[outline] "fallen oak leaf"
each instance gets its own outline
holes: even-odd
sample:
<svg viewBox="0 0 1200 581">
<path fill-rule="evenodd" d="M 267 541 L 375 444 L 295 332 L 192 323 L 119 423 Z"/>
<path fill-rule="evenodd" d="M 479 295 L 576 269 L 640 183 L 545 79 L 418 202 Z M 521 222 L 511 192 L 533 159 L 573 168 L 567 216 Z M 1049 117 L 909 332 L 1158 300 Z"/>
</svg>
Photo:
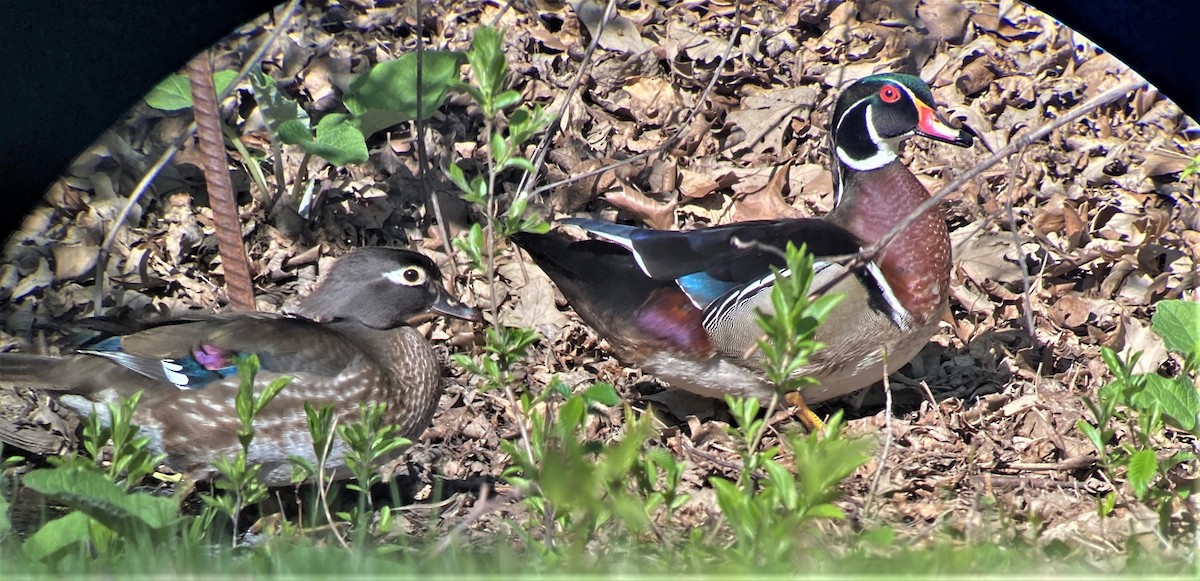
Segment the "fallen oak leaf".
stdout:
<svg viewBox="0 0 1200 581">
<path fill-rule="evenodd" d="M 803 217 L 803 213 L 786 202 L 783 196 L 784 189 L 788 183 L 790 170 L 793 162 L 789 161 L 777 169 L 764 187 L 738 196 L 735 200 L 733 214 L 733 221 L 770 220 L 797 218 Z"/>
<path fill-rule="evenodd" d="M 608 3 L 597 0 L 575 0 L 571 3 L 577 16 L 594 38 L 599 31 L 598 45 L 604 48 L 616 52 L 628 53 L 636 55 L 646 52 L 655 46 L 652 42 L 644 39 L 633 22 L 615 10 L 607 22 L 603 22 Z"/>
<path fill-rule="evenodd" d="M 606 193 L 603 198 L 611 204 L 632 214 L 653 228 L 661 230 L 671 229 L 674 225 L 674 211 L 678 203 L 678 199 L 665 203 L 657 202 L 621 180 L 621 188 Z"/>
</svg>

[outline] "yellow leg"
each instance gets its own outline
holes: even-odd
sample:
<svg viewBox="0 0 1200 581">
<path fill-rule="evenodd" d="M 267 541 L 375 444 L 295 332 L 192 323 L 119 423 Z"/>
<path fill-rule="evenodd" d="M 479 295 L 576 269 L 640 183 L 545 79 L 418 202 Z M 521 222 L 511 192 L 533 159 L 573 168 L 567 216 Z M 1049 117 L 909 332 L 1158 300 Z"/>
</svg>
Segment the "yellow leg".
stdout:
<svg viewBox="0 0 1200 581">
<path fill-rule="evenodd" d="M 792 391 L 785 394 L 785 401 L 791 406 L 796 407 L 795 414 L 810 433 L 816 433 L 825 430 L 825 424 L 808 406 L 798 391 Z"/>
</svg>

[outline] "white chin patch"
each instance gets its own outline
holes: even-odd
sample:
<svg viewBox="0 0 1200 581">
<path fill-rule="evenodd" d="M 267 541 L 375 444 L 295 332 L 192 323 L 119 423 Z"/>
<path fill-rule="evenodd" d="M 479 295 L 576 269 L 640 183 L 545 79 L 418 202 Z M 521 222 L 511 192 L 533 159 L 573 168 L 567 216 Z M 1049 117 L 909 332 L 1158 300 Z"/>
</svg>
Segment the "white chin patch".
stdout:
<svg viewBox="0 0 1200 581">
<path fill-rule="evenodd" d="M 837 150 L 837 155 L 840 161 L 849 167 L 857 171 L 868 171 L 880 168 L 888 164 L 897 159 L 897 155 L 888 145 L 883 145 L 875 154 L 865 159 L 857 160 L 848 155 L 840 146 Z"/>
<path fill-rule="evenodd" d="M 852 169 L 859 171 L 868 171 L 880 168 L 897 159 L 898 156 L 896 152 L 899 145 L 908 135 L 904 135 L 889 139 L 881 137 L 878 133 L 873 122 L 874 113 L 873 105 L 868 105 L 866 109 L 866 127 L 871 140 L 878 148 L 875 154 L 865 159 L 854 159 L 842 148 L 838 147 L 836 153 L 840 161 Z"/>
</svg>

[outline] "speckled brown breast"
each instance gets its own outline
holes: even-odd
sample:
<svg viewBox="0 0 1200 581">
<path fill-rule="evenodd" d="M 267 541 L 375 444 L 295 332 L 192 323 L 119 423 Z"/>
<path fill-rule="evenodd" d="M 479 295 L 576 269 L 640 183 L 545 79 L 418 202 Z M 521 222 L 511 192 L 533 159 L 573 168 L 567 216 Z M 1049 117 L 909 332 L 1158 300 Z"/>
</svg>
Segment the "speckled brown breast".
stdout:
<svg viewBox="0 0 1200 581">
<path fill-rule="evenodd" d="M 913 327 L 921 327 L 940 314 L 949 290 L 950 244 L 947 228 L 940 210 L 935 208 L 921 215 L 902 233 L 893 239 L 876 261 L 899 301 L 913 318 Z M 928 198 L 929 193 L 913 174 L 898 160 L 868 174 L 850 172 L 845 188 L 856 193 L 830 214 L 828 219 L 847 228 L 861 238 L 865 244 L 873 244 Z"/>
</svg>

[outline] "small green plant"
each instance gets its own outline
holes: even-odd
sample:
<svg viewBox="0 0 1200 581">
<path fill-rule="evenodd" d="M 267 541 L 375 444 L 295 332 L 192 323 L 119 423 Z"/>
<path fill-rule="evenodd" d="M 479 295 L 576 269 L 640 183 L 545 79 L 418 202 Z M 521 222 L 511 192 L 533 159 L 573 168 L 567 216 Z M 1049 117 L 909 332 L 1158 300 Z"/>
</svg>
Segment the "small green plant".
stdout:
<svg viewBox="0 0 1200 581">
<path fill-rule="evenodd" d="M 775 278 L 771 293 L 772 313 L 758 312 L 758 323 L 765 333 L 757 345 L 764 356 L 763 368 L 768 380 L 775 386 L 779 395 L 817 383 L 814 379 L 795 374 L 822 345 L 814 339 L 816 330 L 827 318 L 843 297 L 836 294 L 825 294 L 810 302 L 809 297 L 814 259 L 803 244 L 798 250 L 790 241 L 784 251 L 788 275 L 783 277 L 780 270 L 772 267 Z"/>
<path fill-rule="evenodd" d="M 166 456 L 162 454 L 154 455 L 149 450 L 150 437 L 140 434 L 138 428 L 132 424 L 134 414 L 143 394 L 139 391 L 128 398 L 122 399 L 114 404 L 106 404 L 107 413 L 103 416 L 94 412 L 83 419 L 83 446 L 89 458 L 84 461 L 94 467 L 104 456 L 105 449 L 109 450 L 109 460 L 104 474 L 112 482 L 121 484 L 127 489 L 139 483 L 146 476 L 152 473 Z M 77 454 L 63 458 L 54 457 L 50 459 L 51 464 L 79 462 L 81 458 Z"/>
<path fill-rule="evenodd" d="M 64 503 L 70 510 L 63 516 L 48 522 L 28 537 L 21 545 L 22 555 L 31 562 L 53 565 L 76 548 L 85 546 L 104 554 L 117 554 L 132 547 L 147 546 L 178 522 L 178 513 L 175 501 L 142 492 L 129 492 L 164 458 L 149 451 L 150 438 L 138 433 L 138 429 L 131 423 L 141 396 L 139 392 L 114 404 L 106 404 L 104 415 L 93 412 L 84 421 L 83 446 L 88 456 L 75 454 L 50 460 L 53 468 L 32 471 L 22 479 L 21 484 Z M 100 469 L 105 450 L 110 450 L 107 468 Z"/>
<path fill-rule="evenodd" d="M 306 481 L 318 481 L 319 472 L 325 465 L 332 447 L 332 440 L 335 434 L 334 417 L 334 408 L 332 404 L 327 404 L 317 407 L 306 401 L 304 407 L 312 440 L 315 463 L 301 456 L 290 456 L 294 468 L 292 480 L 297 484 Z"/>
<path fill-rule="evenodd" d="M 276 378 L 255 395 L 255 379 L 260 367 L 257 355 L 235 357 L 239 380 L 238 392 L 235 398 L 235 406 L 240 423 L 237 435 L 241 447 L 233 458 L 219 457 L 212 462 L 220 473 L 214 484 L 226 494 L 206 494 L 200 496 L 208 507 L 230 517 L 234 543 L 236 544 L 239 517 L 244 508 L 262 501 L 267 497 L 268 489 L 257 477 L 262 465 L 248 463 L 249 450 L 255 435 L 254 420 L 264 407 L 278 395 L 291 381 L 290 377 Z"/>
<path fill-rule="evenodd" d="M 1095 419 L 1095 424 L 1081 419 L 1076 426 L 1097 451 L 1101 468 L 1114 477 L 1123 475 L 1135 498 L 1159 510 L 1161 525 L 1168 524 L 1170 513 L 1192 493 L 1189 489 L 1176 487 L 1168 476 L 1173 469 L 1183 463 L 1196 461 L 1195 455 L 1189 452 L 1180 452 L 1165 458 L 1159 458 L 1158 450 L 1167 426 L 1194 434 L 1199 434 L 1200 396 L 1197 391 L 1200 379 L 1200 303 L 1176 300 L 1160 301 L 1152 320 L 1152 330 L 1161 336 L 1168 349 L 1185 357 L 1181 371 L 1174 377 L 1164 377 L 1156 373 L 1133 373 L 1134 368 L 1141 354 L 1137 352 L 1125 360 L 1108 347 L 1102 347 L 1101 354 L 1114 379 L 1099 390 L 1095 399 L 1084 399 Z M 1115 491 L 1099 500 L 1098 510 L 1104 516 L 1115 508 L 1117 496 Z M 1119 432 L 1126 435 L 1118 440 Z"/>
<path fill-rule="evenodd" d="M 785 450 L 790 453 L 792 468 L 785 466 L 782 451 L 776 448 L 758 450 L 758 443 L 765 419 L 757 418 L 759 410 L 758 400 L 726 397 L 736 425 L 730 428 L 731 435 L 740 440 L 743 469 L 737 481 L 716 477 L 710 478 L 719 504 L 733 534 L 732 551 L 736 554 L 738 562 L 757 568 L 785 567 L 780 572 L 786 571 L 792 555 L 801 544 L 799 538 L 805 529 L 805 523 L 815 518 L 841 519 L 846 516 L 833 502 L 842 496 L 839 484 L 867 460 L 865 441 L 845 439 L 841 434 L 842 422 L 840 411 L 826 423 L 825 430 L 802 436 L 785 436 Z"/>
<path fill-rule="evenodd" d="M 550 124 L 553 118 L 538 105 L 531 109 L 521 105 L 521 93 L 507 88 L 508 65 L 503 50 L 501 34 L 493 28 L 484 26 L 476 30 L 466 58 L 478 85 L 458 84 L 459 88 L 470 94 L 482 111 L 484 119 L 484 139 L 489 146 L 486 175 L 476 175 L 469 180 L 459 164 L 450 164 L 447 177 L 464 193 L 464 199 L 482 209 L 487 223 L 487 236 L 479 224 L 474 224 L 467 236 L 454 241 L 455 245 L 469 257 L 474 268 L 491 278 L 496 238 L 506 238 L 516 232 L 545 233 L 550 226 L 537 217 L 527 213 L 527 199 L 516 199 L 503 213 L 499 207 L 500 199 L 496 191 L 496 180 L 501 172 L 512 168 L 534 173 L 533 163 L 520 155 L 520 147 Z M 503 120 L 507 120 L 507 135 L 501 129 Z"/>
<path fill-rule="evenodd" d="M 193 107 L 193 100 L 190 83 L 186 74 L 176 73 L 167 77 L 147 93 L 144 98 L 148 105 L 161 111 L 170 112 L 185 110 Z M 237 75 L 235 71 L 216 71 L 213 75 L 214 86 L 217 93 L 222 93 Z"/>
<path fill-rule="evenodd" d="M 1 545 L 12 530 L 12 524 L 10 516 L 11 506 L 9 499 L 14 496 L 16 481 L 8 475 L 11 469 L 25 460 L 20 456 L 4 456 L 4 445 L 0 442 L 0 543 Z"/>
<path fill-rule="evenodd" d="M 797 537 L 805 522 L 814 518 L 844 518 L 844 513 L 832 502 L 841 496 L 840 483 L 866 461 L 864 442 L 842 438 L 840 411 L 827 423 L 824 430 L 803 437 L 785 436 L 783 444 L 790 453 L 792 468 L 788 469 L 782 460 L 782 451 L 776 448 L 759 450 L 762 436 L 781 394 L 814 384 L 810 378 L 796 376 L 796 372 L 821 345 L 814 340 L 815 332 L 841 300 L 840 295 L 825 295 L 810 301 L 808 293 L 812 277 L 813 258 L 802 246 L 799 250 L 790 242 L 784 252 L 786 273 L 774 268 L 775 282 L 771 291 L 772 313 L 759 312 L 758 321 L 765 335 L 758 343 L 766 376 L 776 386 L 777 392 L 769 404 L 765 418 L 759 418 L 760 405 L 758 399 L 725 398 L 736 424 L 728 429 L 738 443 L 743 467 L 736 482 L 717 477 L 711 478 L 718 502 L 733 534 L 733 549 L 742 563 L 757 567 L 780 566 L 792 561 L 787 558 L 798 546 Z"/>
<path fill-rule="evenodd" d="M 587 436 L 590 419 L 601 412 L 599 407 L 620 405 L 620 399 L 611 384 L 598 383 L 575 395 L 556 378 L 538 398 L 522 394 L 521 407 L 531 426 L 528 449 L 512 441 L 502 442 L 502 449 L 513 457 L 513 463 L 503 472 L 503 478 L 521 491 L 524 502 L 535 515 L 526 526 L 543 525 L 543 555 L 584 555 L 587 543 L 597 538 L 607 528 L 616 527 L 610 538 L 638 535 L 651 528 L 663 542 L 660 524 L 668 524 L 673 513 L 689 499 L 678 491 L 684 465 L 665 450 L 647 447 L 646 443 L 655 433 L 652 414 L 635 414 L 627 405 L 624 409 L 625 432 L 618 440 L 603 442 Z"/>
<path fill-rule="evenodd" d="M 361 543 L 370 531 L 371 519 L 376 513 L 370 495 L 370 488 L 383 479 L 377 468 L 381 462 L 394 456 L 398 450 L 412 443 L 401 434 L 399 425 L 385 423 L 386 403 L 360 404 L 360 421 L 344 425 L 335 425 L 333 405 L 315 407 L 306 402 L 305 409 L 312 438 L 315 463 L 299 456 L 290 457 L 295 469 L 293 478 L 295 482 L 311 481 L 321 486 L 317 502 L 329 504 L 324 492 L 329 478 L 324 471 L 330 453 L 334 448 L 334 436 L 339 437 L 346 444 L 345 463 L 355 481 L 344 486 L 358 494 L 358 503 L 355 510 L 337 513 L 335 517 L 351 523 L 357 536 L 356 540 Z M 378 531 L 387 532 L 392 525 L 390 507 L 384 506 L 379 509 Z"/>
<path fill-rule="evenodd" d="M 352 80 L 342 97 L 347 113 L 327 113 L 314 125 L 305 109 L 295 100 L 281 92 L 274 79 L 260 70 L 250 71 L 249 82 L 264 122 L 272 135 L 271 151 L 276 169 L 282 167 L 281 144 L 300 148 L 305 153 L 294 181 L 293 197 L 300 210 L 305 210 L 301 195 L 312 184 L 307 179 L 309 162 L 314 155 L 338 167 L 366 162 L 370 156 L 366 139 L 384 128 L 415 119 L 426 119 L 438 109 L 451 87 L 457 86 L 459 69 L 465 57 L 457 52 L 428 50 L 419 54 L 407 53 L 394 60 L 381 62 Z M 193 106 L 190 84 L 186 74 L 174 74 L 162 81 L 144 98 L 151 107 L 167 112 L 183 110 Z M 264 193 L 271 192 L 260 166 L 264 160 L 262 153 L 251 152 L 232 128 L 225 126 L 223 132 L 240 154 L 254 182 Z M 214 84 L 219 95 L 237 75 L 232 71 L 219 71 L 214 74 Z M 284 186 L 283 178 L 277 173 L 277 192 L 282 193 Z M 419 66 L 421 86 L 417 87 Z"/>
<path fill-rule="evenodd" d="M 528 347 L 537 341 L 539 337 L 537 332 L 528 328 L 499 326 L 486 329 L 484 341 L 484 355 L 477 360 L 466 354 L 456 354 L 452 356 L 455 362 L 469 372 L 484 379 L 483 390 L 504 389 L 516 381 L 511 369 L 514 364 L 520 361 L 527 355 Z"/>
<path fill-rule="evenodd" d="M 1180 179 L 1185 180 L 1193 176 L 1200 175 L 1200 155 L 1199 155 L 1191 159 L 1181 174 Z"/>
<path fill-rule="evenodd" d="M 339 426 L 336 431 L 346 444 L 348 449 L 345 455 L 346 466 L 357 481 L 346 485 L 348 489 L 357 492 L 359 500 L 356 511 L 352 513 L 339 513 L 339 517 L 353 523 L 360 540 L 364 538 L 374 509 L 370 496 L 370 487 L 382 479 L 377 469 L 378 463 L 389 458 L 400 448 L 410 445 L 411 441 L 402 436 L 399 425 L 383 423 L 387 403 L 360 404 L 360 422 Z"/>
</svg>

